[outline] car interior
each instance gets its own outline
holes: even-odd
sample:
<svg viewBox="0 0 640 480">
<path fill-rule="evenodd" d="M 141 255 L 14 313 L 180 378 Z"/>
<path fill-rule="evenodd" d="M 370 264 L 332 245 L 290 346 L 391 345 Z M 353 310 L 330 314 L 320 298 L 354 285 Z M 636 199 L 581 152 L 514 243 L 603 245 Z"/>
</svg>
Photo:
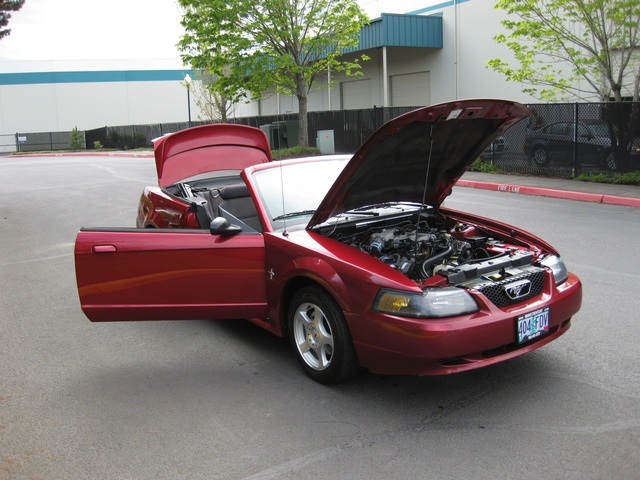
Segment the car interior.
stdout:
<svg viewBox="0 0 640 480">
<path fill-rule="evenodd" d="M 262 231 L 262 229 L 256 208 L 245 183 L 238 183 L 208 190 L 204 195 L 206 202 L 204 208 L 209 218 L 204 224 L 203 228 L 207 228 L 212 219 L 221 216 L 228 218 L 229 216 L 234 217 L 229 219 L 232 223 L 236 219 L 248 226 L 257 231 Z M 203 224 L 198 214 L 198 219 L 201 225 Z"/>
</svg>

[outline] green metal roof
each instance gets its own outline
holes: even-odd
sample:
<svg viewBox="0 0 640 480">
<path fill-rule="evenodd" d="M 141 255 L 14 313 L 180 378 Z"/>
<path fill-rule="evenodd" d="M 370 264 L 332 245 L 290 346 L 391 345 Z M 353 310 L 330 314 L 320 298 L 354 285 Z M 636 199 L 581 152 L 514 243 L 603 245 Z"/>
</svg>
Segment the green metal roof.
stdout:
<svg viewBox="0 0 640 480">
<path fill-rule="evenodd" d="M 391 14 L 383 13 L 380 18 L 375 19 L 361 29 L 358 47 L 343 50 L 344 54 L 387 46 L 393 47 L 443 48 L 443 37 L 442 16 L 431 15 Z M 194 74 L 189 70 L 179 70 L 121 71 L 60 72 L 0 73 L 0 85 L 52 84 L 59 83 L 116 82 L 149 81 L 175 81 L 183 79 L 185 73 Z"/>
<path fill-rule="evenodd" d="M 191 69 L 186 69 L 182 70 L 152 70 L 114 71 L 79 71 L 45 72 L 0 73 L 0 85 L 56 84 L 67 83 L 123 82 L 154 81 L 178 81 L 183 80 L 186 74 L 195 75 Z"/>
<path fill-rule="evenodd" d="M 349 49 L 344 52 L 353 52 L 381 47 L 383 46 L 404 47 L 443 48 L 443 35 L 442 16 L 436 15 L 427 16 L 421 15 L 388 14 L 383 13 L 380 18 L 375 19 L 361 29 L 358 47 Z"/>
</svg>

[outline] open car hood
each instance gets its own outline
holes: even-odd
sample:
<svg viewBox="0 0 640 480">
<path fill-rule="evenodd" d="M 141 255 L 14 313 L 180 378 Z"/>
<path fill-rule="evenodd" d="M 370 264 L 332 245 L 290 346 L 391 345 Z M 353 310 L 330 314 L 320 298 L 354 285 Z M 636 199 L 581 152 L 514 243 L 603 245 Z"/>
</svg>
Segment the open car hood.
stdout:
<svg viewBox="0 0 640 480">
<path fill-rule="evenodd" d="M 469 166 L 494 139 L 515 123 L 529 115 L 530 111 L 521 104 L 503 100 L 480 99 L 455 101 L 422 108 L 397 117 L 384 125 L 369 137 L 345 167 L 317 209 L 307 228 L 311 228 L 326 221 L 331 217 L 357 208 L 393 202 L 415 202 L 438 207 L 451 192 L 453 186 Z"/>
<path fill-rule="evenodd" d="M 241 170 L 249 166 L 271 161 L 271 155 L 267 137 L 261 130 L 243 125 L 229 124 L 212 124 L 186 129 L 157 139 L 154 143 L 154 151 L 159 187 L 165 187 L 193 176 L 218 170 Z"/>
</svg>

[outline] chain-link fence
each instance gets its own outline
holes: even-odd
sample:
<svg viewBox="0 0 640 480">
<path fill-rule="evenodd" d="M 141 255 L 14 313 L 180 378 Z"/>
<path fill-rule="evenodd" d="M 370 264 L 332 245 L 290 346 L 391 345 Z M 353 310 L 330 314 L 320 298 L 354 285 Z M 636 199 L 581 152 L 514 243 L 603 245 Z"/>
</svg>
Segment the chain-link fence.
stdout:
<svg viewBox="0 0 640 480">
<path fill-rule="evenodd" d="M 317 131 L 328 130 L 334 130 L 336 151 L 343 152 L 355 152 L 370 135 L 377 129 L 393 118 L 420 107 L 392 107 L 388 108 L 378 108 L 358 110 L 348 110 L 321 112 L 313 112 L 309 117 L 309 134 L 310 144 L 315 145 Z"/>
<path fill-rule="evenodd" d="M 538 104 L 528 105 L 533 115 L 510 129 L 482 154 L 483 161 L 489 162 L 502 171 L 534 175 L 572 178 L 583 172 L 603 172 L 640 170 L 640 126 L 638 115 L 639 103 L 622 103 L 554 104 Z"/>
<path fill-rule="evenodd" d="M 394 117 L 420 107 L 394 107 L 390 108 L 379 108 L 356 110 L 308 112 L 308 138 L 310 146 L 316 147 L 317 135 L 319 131 L 330 130 L 334 132 L 335 152 L 350 153 L 355 152 L 362 144 L 375 130 Z M 285 124 L 293 121 L 298 122 L 298 114 L 287 114 L 285 115 L 277 115 L 239 118 L 229 121 L 256 127 L 271 125 Z M 298 141 L 294 139 L 294 146 Z M 290 142 L 286 146 L 292 146 Z"/>
<path fill-rule="evenodd" d="M 640 103 L 621 103 L 555 104 L 529 104 L 533 115 L 510 129 L 501 136 L 481 155 L 481 159 L 502 171 L 533 175 L 571 178 L 583 172 L 602 172 L 640 170 Z M 334 131 L 335 152 L 353 152 L 379 127 L 394 117 L 419 107 L 398 107 L 320 112 L 310 112 L 308 116 L 309 126 L 308 137 L 310 146 L 316 146 L 317 131 Z M 177 123 L 105 127 L 84 132 L 86 148 L 114 148 L 124 150 L 152 147 L 152 139 L 189 127 L 187 122 Z M 16 150 L 21 151 L 69 149 L 73 139 L 73 132 L 15 134 Z M 278 126 L 278 144 L 272 142 L 272 148 L 278 148 L 282 139 L 280 126 L 297 124 L 297 114 L 237 118 L 229 121 L 256 127 Z M 285 146 L 297 145 L 297 134 L 289 133 Z M 191 122 L 192 127 L 205 122 Z"/>
<path fill-rule="evenodd" d="M 142 148 L 152 148 L 154 139 L 170 133 L 185 129 L 189 127 L 188 122 L 171 123 L 142 125 L 116 126 L 110 126 L 86 131 L 85 136 L 88 149 L 96 149 L 105 148 L 123 150 L 128 150 Z M 205 122 L 191 122 L 192 126 L 199 125 Z"/>
<path fill-rule="evenodd" d="M 23 133 L 17 133 L 13 136 L 13 151 L 20 152 L 26 152 L 49 151 L 72 149 L 85 149 L 84 134 L 82 131 L 74 130 L 75 131 L 55 132 Z"/>
</svg>

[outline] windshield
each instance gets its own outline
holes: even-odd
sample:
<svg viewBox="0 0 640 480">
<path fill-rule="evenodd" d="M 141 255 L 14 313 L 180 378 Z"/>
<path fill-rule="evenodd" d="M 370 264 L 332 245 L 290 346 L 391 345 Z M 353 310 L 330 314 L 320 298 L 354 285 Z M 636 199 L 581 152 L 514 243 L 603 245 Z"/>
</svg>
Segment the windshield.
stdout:
<svg viewBox="0 0 640 480">
<path fill-rule="evenodd" d="M 281 168 L 272 168 L 253 172 L 253 179 L 271 222 L 274 230 L 280 230 L 284 228 L 285 222 L 288 228 L 294 225 L 305 226 L 347 162 L 346 159 L 321 160 L 309 162 L 288 164 L 284 161 Z"/>
<path fill-rule="evenodd" d="M 590 123 L 592 124 L 587 124 L 592 134 L 597 137 L 609 137 L 609 130 L 607 124 L 603 123 Z"/>
</svg>

